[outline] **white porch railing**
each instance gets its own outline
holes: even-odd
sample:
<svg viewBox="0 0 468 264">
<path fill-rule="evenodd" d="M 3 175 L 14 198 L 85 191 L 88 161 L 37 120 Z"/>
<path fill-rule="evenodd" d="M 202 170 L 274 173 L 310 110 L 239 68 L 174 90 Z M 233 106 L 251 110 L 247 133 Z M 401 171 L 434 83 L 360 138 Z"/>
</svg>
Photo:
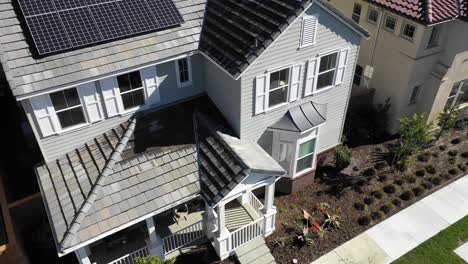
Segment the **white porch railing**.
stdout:
<svg viewBox="0 0 468 264">
<path fill-rule="evenodd" d="M 261 209 L 265 206 L 261 203 L 261 202 L 252 192 L 248 192 L 248 202 L 250 205 L 255 211 L 258 215 L 260 218 L 262 215 Z"/>
<path fill-rule="evenodd" d="M 264 235 L 264 218 L 262 217 L 249 224 L 242 227 L 232 232 L 230 237 L 231 243 L 231 250 L 233 250 L 260 236 Z"/>
<path fill-rule="evenodd" d="M 136 264 L 136 262 L 134 260 L 135 258 L 140 257 L 145 257 L 149 255 L 149 252 L 147 247 L 143 247 L 143 248 L 137 250 L 118 259 L 108 263 L 109 264 Z"/>
<path fill-rule="evenodd" d="M 162 239 L 163 241 L 164 253 L 165 255 L 183 247 L 188 244 L 199 239 L 204 236 L 203 225 L 203 221 L 200 221 L 187 227 Z"/>
</svg>

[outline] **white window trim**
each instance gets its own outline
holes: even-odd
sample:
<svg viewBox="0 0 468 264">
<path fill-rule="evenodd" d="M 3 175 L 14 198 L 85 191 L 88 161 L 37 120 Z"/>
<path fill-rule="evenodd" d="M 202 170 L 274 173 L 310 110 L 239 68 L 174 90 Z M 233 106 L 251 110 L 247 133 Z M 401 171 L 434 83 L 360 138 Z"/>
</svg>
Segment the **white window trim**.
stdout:
<svg viewBox="0 0 468 264">
<path fill-rule="evenodd" d="M 340 51 L 343 49 L 336 49 L 336 50 L 324 53 L 319 54 L 317 57 L 317 63 L 315 75 L 316 76 L 316 80 L 313 88 L 312 95 L 318 94 L 331 89 L 335 87 L 336 85 L 336 76 L 339 66 L 339 61 Z M 334 69 L 335 71 L 333 78 L 333 84 L 323 88 L 317 89 L 319 76 L 321 74 L 332 71 L 333 69 L 328 70 L 325 72 L 320 73 L 320 66 L 322 57 L 324 57 L 330 55 L 335 53 L 339 53 L 336 60 L 336 64 Z"/>
<path fill-rule="evenodd" d="M 376 8 L 369 6 L 367 14 L 367 22 L 373 25 L 377 25 L 380 18 L 380 12 Z M 377 13 L 377 20 L 375 21 L 371 20 L 370 17 L 371 11 L 376 11 Z"/>
<path fill-rule="evenodd" d="M 147 93 L 143 77 L 141 70 L 137 70 L 137 71 L 130 72 L 115 76 L 115 81 L 117 86 L 118 94 L 119 98 L 120 96 L 121 106 L 121 110 L 118 116 L 122 117 L 123 116 L 128 114 L 133 113 L 142 108 L 146 106 L 147 99 Z M 142 86 L 128 91 L 122 92 L 120 91 L 120 87 L 118 83 L 118 77 L 123 75 L 127 75 L 134 72 L 138 72 L 140 74 L 140 78 L 142 83 Z M 125 108 L 122 98 L 122 94 L 123 95 L 133 92 L 138 91 L 143 89 L 144 101 L 142 105 L 141 105 L 126 109 Z"/>
<path fill-rule="evenodd" d="M 291 82 L 292 68 L 293 64 L 289 64 L 287 65 L 278 67 L 268 70 L 266 74 L 266 89 L 265 93 L 266 99 L 265 97 L 266 103 L 264 113 L 275 110 L 279 108 L 283 107 L 289 104 L 290 93 L 291 89 Z M 289 68 L 288 85 L 287 94 L 286 98 L 286 102 L 276 105 L 272 107 L 269 106 L 270 87 L 270 77 L 272 73 L 284 70 Z"/>
<path fill-rule="evenodd" d="M 82 128 L 88 126 L 92 125 L 91 124 L 88 119 L 88 114 L 84 106 L 84 104 L 77 87 L 74 87 L 63 90 L 58 92 L 63 92 L 70 89 L 76 89 L 80 103 L 80 105 L 78 105 L 59 110 L 56 110 L 50 95 L 53 93 L 51 93 L 47 95 L 52 103 L 52 107 L 53 113 L 51 113 L 57 117 L 53 120 L 58 124 L 55 124 L 55 125 L 57 129 L 57 135 L 61 135 L 61 134 Z M 63 128 L 61 124 L 59 119 L 58 114 L 65 111 L 74 109 L 80 107 L 81 107 L 82 111 L 85 121 L 84 123 L 74 125 L 69 127 Z"/>
<path fill-rule="evenodd" d="M 426 48 L 426 49 L 430 49 L 438 47 L 440 45 L 441 31 L 442 29 L 440 25 L 435 25 L 437 26 L 432 27 L 431 33 L 430 33 L 428 41 Z M 437 34 L 436 38 L 435 43 L 430 43 L 430 42 L 435 30 L 437 30 Z"/>
<path fill-rule="evenodd" d="M 388 14 L 386 14 L 384 19 L 383 28 L 388 31 L 393 33 L 397 30 L 396 29 L 398 22 L 398 18 L 395 16 Z M 387 21 L 388 18 L 392 18 L 395 19 L 395 28 L 392 29 L 387 27 L 386 25 Z"/>
<path fill-rule="evenodd" d="M 361 22 L 362 12 L 362 4 L 358 3 L 354 3 L 353 8 L 352 14 L 351 18 L 352 17 L 355 15 L 359 17 L 359 21 L 354 21 L 354 18 L 353 20 L 354 22 L 359 23 Z M 354 7 L 357 5 L 361 6 L 360 7 L 360 12 L 359 14 L 354 12 Z"/>
<path fill-rule="evenodd" d="M 300 43 L 299 48 L 301 49 L 305 48 L 310 47 L 316 44 L 317 40 L 317 33 L 319 25 L 319 14 L 315 14 L 311 15 L 304 15 L 301 27 L 301 32 Z M 310 19 L 316 19 L 316 26 L 313 39 L 313 42 L 309 44 L 303 45 L 304 32 L 305 30 L 306 21 Z"/>
<path fill-rule="evenodd" d="M 177 82 L 177 86 L 178 88 L 182 88 L 187 86 L 191 86 L 193 83 L 192 74 L 191 57 L 189 56 L 182 58 L 174 61 L 175 65 L 176 77 Z M 187 61 L 187 65 L 189 77 L 189 80 L 184 82 L 181 82 L 180 77 L 180 72 L 179 66 L 178 64 L 179 60 L 183 60 L 186 59 Z"/>
<path fill-rule="evenodd" d="M 400 35 L 400 37 L 407 40 L 411 42 L 413 42 L 415 37 L 416 37 L 417 29 L 417 25 L 409 22 L 408 21 L 404 21 L 402 24 Z M 410 25 L 414 27 L 415 29 L 412 38 L 404 34 L 405 30 L 405 29 L 407 25 Z"/>
<path fill-rule="evenodd" d="M 294 177 L 295 177 L 299 176 L 316 169 L 317 146 L 318 144 L 318 128 L 315 129 L 317 129 L 315 133 L 314 132 L 314 131 L 309 135 L 305 137 L 298 139 L 296 145 L 295 149 L 294 170 Z M 311 140 L 315 138 L 315 143 L 314 150 L 313 154 L 310 154 L 304 157 L 306 157 L 312 155 L 313 155 L 311 168 L 308 168 L 304 170 L 300 171 L 296 171 L 297 169 L 297 163 L 299 160 L 299 152 L 300 146 L 301 144 Z"/>
<path fill-rule="evenodd" d="M 447 102 L 450 98 L 455 98 L 450 106 L 452 107 L 457 105 L 456 103 L 459 98 L 465 92 L 462 92 L 463 83 L 468 82 L 468 78 L 467 80 L 461 81 L 460 81 L 458 85 L 456 94 L 451 96 L 450 97 L 450 92 L 449 95 L 447 98 Z M 450 91 L 451 92 L 454 88 L 456 83 L 455 82 Z M 468 104 L 466 103 L 462 104 L 459 105 L 463 106 L 464 107 L 465 104 Z"/>
</svg>

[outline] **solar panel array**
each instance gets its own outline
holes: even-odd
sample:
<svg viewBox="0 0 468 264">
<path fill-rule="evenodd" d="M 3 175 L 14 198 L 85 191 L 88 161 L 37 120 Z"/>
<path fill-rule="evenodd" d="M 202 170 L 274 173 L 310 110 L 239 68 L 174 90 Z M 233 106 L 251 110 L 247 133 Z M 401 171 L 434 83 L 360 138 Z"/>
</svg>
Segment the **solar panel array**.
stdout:
<svg viewBox="0 0 468 264">
<path fill-rule="evenodd" d="M 39 54 L 44 55 L 70 49 L 94 44 L 106 41 L 130 36 L 178 25 L 183 23 L 183 19 L 172 0 L 18 0 L 22 11 Z"/>
</svg>

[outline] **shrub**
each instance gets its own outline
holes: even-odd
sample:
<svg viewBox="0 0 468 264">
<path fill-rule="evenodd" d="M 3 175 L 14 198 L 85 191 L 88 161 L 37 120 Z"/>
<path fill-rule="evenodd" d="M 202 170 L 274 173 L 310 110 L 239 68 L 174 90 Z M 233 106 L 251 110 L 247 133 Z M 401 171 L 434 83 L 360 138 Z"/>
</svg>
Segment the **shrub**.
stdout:
<svg viewBox="0 0 468 264">
<path fill-rule="evenodd" d="M 461 171 L 465 172 L 467 169 L 467 167 L 463 164 L 459 164 L 458 167 Z"/>
<path fill-rule="evenodd" d="M 425 152 L 417 156 L 417 159 L 422 162 L 428 162 L 431 158 L 431 154 L 429 152 Z"/>
<path fill-rule="evenodd" d="M 460 154 L 462 156 L 460 157 L 467 158 L 468 158 L 468 151 L 466 151 Z"/>
<path fill-rule="evenodd" d="M 424 191 L 424 189 L 420 187 L 414 187 L 412 190 L 415 196 L 420 196 Z"/>
<path fill-rule="evenodd" d="M 402 158 L 395 163 L 397 169 L 403 172 L 407 171 L 411 164 L 412 164 L 413 160 L 411 156 L 407 156 L 407 157 Z"/>
<path fill-rule="evenodd" d="M 403 204 L 402 203 L 400 199 L 395 199 L 393 200 L 392 201 L 393 205 L 397 206 L 395 207 L 399 207 Z"/>
<path fill-rule="evenodd" d="M 381 206 L 380 209 L 383 213 L 387 214 L 392 210 L 394 209 L 394 205 L 392 203 L 388 203 L 386 204 Z"/>
<path fill-rule="evenodd" d="M 367 177 L 374 177 L 376 174 L 376 170 L 373 168 L 367 168 L 367 169 L 363 171 L 363 175 Z"/>
<path fill-rule="evenodd" d="M 409 190 L 408 190 L 404 192 L 400 195 L 400 198 L 405 201 L 408 201 L 414 198 L 414 194 L 413 191 Z"/>
<path fill-rule="evenodd" d="M 351 161 L 352 155 L 352 150 L 348 147 L 343 145 L 339 145 L 336 149 L 335 156 L 335 165 L 337 169 L 341 170 L 349 166 Z"/>
<path fill-rule="evenodd" d="M 369 196 L 370 197 L 365 197 L 363 200 L 363 201 L 365 204 L 370 205 L 374 203 L 375 199 L 373 197 Z"/>
<path fill-rule="evenodd" d="M 386 175 L 382 175 L 378 177 L 378 181 L 381 182 L 383 182 L 387 180 L 387 176 Z"/>
<path fill-rule="evenodd" d="M 440 145 L 439 148 L 441 151 L 445 151 L 447 148 L 447 146 L 445 145 Z"/>
<path fill-rule="evenodd" d="M 372 221 L 371 217 L 367 216 L 363 216 L 359 218 L 358 221 L 359 225 L 364 226 L 368 226 L 371 222 Z"/>
<path fill-rule="evenodd" d="M 420 177 L 424 177 L 425 175 L 425 170 L 420 169 L 422 170 L 417 170 L 415 173 L 416 176 Z"/>
<path fill-rule="evenodd" d="M 432 152 L 431 155 L 436 158 L 440 157 L 439 156 L 439 153 L 437 152 Z"/>
<path fill-rule="evenodd" d="M 379 190 L 375 190 L 371 192 L 371 195 L 377 199 L 381 199 L 383 196 L 383 192 Z"/>
<path fill-rule="evenodd" d="M 362 202 L 358 202 L 354 204 L 355 209 L 360 210 L 364 210 L 365 208 L 365 204 L 361 203 Z"/>
<path fill-rule="evenodd" d="M 417 181 L 416 177 L 412 176 L 408 176 L 406 179 L 408 183 L 415 183 Z"/>
<path fill-rule="evenodd" d="M 435 185 L 440 185 L 442 182 L 442 178 L 438 177 L 435 177 L 431 179 L 431 182 Z"/>
<path fill-rule="evenodd" d="M 384 216 L 384 214 L 380 211 L 373 211 L 371 214 L 371 218 L 374 220 L 379 220 L 383 218 Z"/>
<path fill-rule="evenodd" d="M 439 115 L 437 125 L 438 123 L 439 129 L 439 130 L 436 134 L 436 138 L 437 140 L 444 135 L 453 128 L 454 128 L 457 122 L 457 118 L 460 112 L 460 111 L 457 106 L 452 106 L 447 108 Z"/>
<path fill-rule="evenodd" d="M 458 174 L 458 170 L 455 168 L 450 169 L 448 172 L 450 175 L 457 175 Z"/>
<path fill-rule="evenodd" d="M 352 170 L 353 168 L 353 171 L 359 171 L 359 168 L 357 166 L 353 166 Z"/>
<path fill-rule="evenodd" d="M 386 161 L 379 161 L 381 162 L 377 162 L 375 166 L 373 167 L 378 170 L 382 170 L 384 168 L 388 166 L 388 162 Z"/>
<path fill-rule="evenodd" d="M 400 118 L 400 124 L 399 133 L 400 137 L 399 141 L 393 149 L 396 161 L 402 161 L 411 156 L 415 154 L 420 150 L 422 146 L 426 145 L 432 138 L 432 123 L 428 123 L 425 113 L 421 115 L 415 114 L 411 117 L 407 118 Z"/>
<path fill-rule="evenodd" d="M 456 138 L 452 140 L 451 139 L 451 143 L 455 145 L 460 143 L 461 141 L 461 139 L 460 138 Z"/>
<path fill-rule="evenodd" d="M 449 164 L 453 164 L 452 165 L 456 163 L 456 159 L 452 157 L 453 158 L 449 158 L 448 160 Z"/>
<path fill-rule="evenodd" d="M 453 157 L 457 156 L 458 155 L 458 151 L 456 150 L 451 150 L 448 152 L 448 156 L 449 155 Z"/>
<path fill-rule="evenodd" d="M 364 191 L 361 186 L 354 186 L 354 188 L 353 188 L 355 192 L 362 194 L 364 193 Z"/>
<path fill-rule="evenodd" d="M 157 256 L 149 256 L 145 257 L 136 257 L 133 261 L 137 264 L 173 264 L 176 262 L 176 258 L 174 257 L 164 260 L 165 259 L 161 259 Z"/>
<path fill-rule="evenodd" d="M 451 175 L 447 173 L 445 174 L 443 174 L 442 177 L 443 178 L 447 180 L 451 179 L 452 175 Z"/>
<path fill-rule="evenodd" d="M 362 186 L 361 187 L 365 185 L 366 183 L 366 181 L 362 179 L 361 179 L 357 181 L 356 180 L 356 185 L 358 186 Z"/>
<path fill-rule="evenodd" d="M 391 185 L 387 185 L 383 187 L 384 192 L 388 194 L 392 194 L 396 192 L 397 187 L 393 184 L 389 184 Z"/>
<path fill-rule="evenodd" d="M 433 165 L 429 164 L 430 165 L 426 165 L 424 168 L 426 172 L 430 174 L 434 174 L 436 173 L 436 169 Z"/>
<path fill-rule="evenodd" d="M 401 186 L 405 183 L 404 182 L 402 179 L 396 179 L 394 182 L 396 185 Z"/>
<path fill-rule="evenodd" d="M 421 185 L 424 189 L 428 190 L 432 189 L 433 186 L 431 182 L 428 181 L 421 184 Z"/>
</svg>

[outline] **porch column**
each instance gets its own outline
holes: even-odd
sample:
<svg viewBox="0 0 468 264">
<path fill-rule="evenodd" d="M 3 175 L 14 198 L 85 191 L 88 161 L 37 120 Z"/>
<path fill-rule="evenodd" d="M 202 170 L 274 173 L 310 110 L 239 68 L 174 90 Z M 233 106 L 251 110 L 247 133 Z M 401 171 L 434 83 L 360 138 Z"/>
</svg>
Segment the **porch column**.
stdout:
<svg viewBox="0 0 468 264">
<path fill-rule="evenodd" d="M 205 203 L 205 212 L 203 216 L 204 226 L 204 231 L 209 240 L 211 240 L 215 237 L 215 233 L 217 233 L 218 232 L 217 219 L 215 215 L 214 209 L 206 202 Z"/>
<path fill-rule="evenodd" d="M 77 257 L 79 263 L 82 264 L 91 264 L 91 262 L 89 258 L 90 253 L 91 254 L 90 250 L 88 246 L 87 246 L 80 248 L 75 251 L 75 253 Z"/>
<path fill-rule="evenodd" d="M 264 231 L 264 237 L 268 236 L 274 231 L 275 227 L 275 222 L 276 208 L 274 205 L 275 183 L 274 180 L 273 182 L 266 186 L 265 189 L 265 197 L 264 212 L 264 224 L 265 222 Z"/>
<path fill-rule="evenodd" d="M 228 230 L 226 229 L 225 224 L 225 204 L 221 202 L 222 203 L 219 203 L 217 208 L 218 220 L 218 229 L 217 236 L 215 239 L 215 249 L 221 259 L 222 260 L 228 257 L 230 252 L 230 234 Z"/>
<path fill-rule="evenodd" d="M 149 237 L 149 241 L 148 239 L 147 244 L 150 255 L 155 256 L 157 256 L 162 259 L 164 258 L 164 253 L 163 242 L 160 236 L 157 234 L 153 217 L 150 217 L 146 219 L 146 224 L 148 231 Z"/>
</svg>

